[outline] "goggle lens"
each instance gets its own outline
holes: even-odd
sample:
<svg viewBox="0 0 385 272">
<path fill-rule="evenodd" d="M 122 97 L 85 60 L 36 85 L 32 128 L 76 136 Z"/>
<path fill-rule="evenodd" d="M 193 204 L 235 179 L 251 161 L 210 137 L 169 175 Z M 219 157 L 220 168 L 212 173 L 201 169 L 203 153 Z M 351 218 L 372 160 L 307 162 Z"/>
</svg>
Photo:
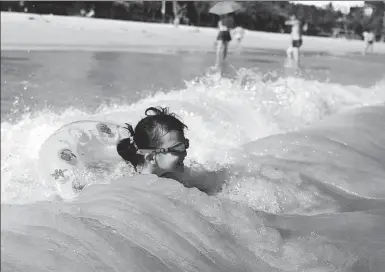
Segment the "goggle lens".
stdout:
<svg viewBox="0 0 385 272">
<path fill-rule="evenodd" d="M 174 152 L 181 153 L 186 151 L 189 147 L 189 142 L 187 139 L 185 143 L 180 143 L 172 147 L 168 148 L 169 153 L 170 152 Z"/>
</svg>

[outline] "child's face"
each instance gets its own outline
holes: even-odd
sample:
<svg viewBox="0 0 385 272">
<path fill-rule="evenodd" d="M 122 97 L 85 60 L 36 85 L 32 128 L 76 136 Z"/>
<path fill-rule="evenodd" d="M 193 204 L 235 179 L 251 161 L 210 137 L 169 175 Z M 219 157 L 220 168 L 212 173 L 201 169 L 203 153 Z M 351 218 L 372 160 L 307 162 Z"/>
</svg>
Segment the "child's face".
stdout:
<svg viewBox="0 0 385 272">
<path fill-rule="evenodd" d="M 160 153 L 156 155 L 156 159 L 158 171 L 157 176 L 161 176 L 167 173 L 183 173 L 184 169 L 184 164 L 183 162 L 187 154 L 187 150 L 183 152 L 176 152 Z M 162 137 L 163 143 L 162 148 L 168 148 L 176 146 L 178 144 L 185 144 L 186 140 L 182 132 L 178 131 L 171 131 Z"/>
</svg>

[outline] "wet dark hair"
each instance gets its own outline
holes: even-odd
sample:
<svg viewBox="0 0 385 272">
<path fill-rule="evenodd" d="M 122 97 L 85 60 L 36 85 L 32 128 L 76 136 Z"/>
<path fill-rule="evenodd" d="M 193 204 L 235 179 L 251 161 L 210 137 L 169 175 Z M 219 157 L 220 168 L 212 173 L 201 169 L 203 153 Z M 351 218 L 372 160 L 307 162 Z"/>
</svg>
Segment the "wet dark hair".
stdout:
<svg viewBox="0 0 385 272">
<path fill-rule="evenodd" d="M 139 121 L 134 130 L 132 126 L 126 123 L 127 127 L 125 127 L 131 135 L 132 137 L 121 140 L 117 145 L 117 152 L 126 162 L 130 162 L 136 170 L 137 166 L 144 164 L 144 156 L 136 153 L 138 149 L 154 149 L 159 148 L 163 144 L 162 137 L 171 131 L 181 131 L 184 135 L 184 129 L 187 129 L 187 126 L 179 120 L 175 114 L 169 112 L 169 108 L 155 107 L 146 108 L 145 115 L 147 116 Z"/>
</svg>

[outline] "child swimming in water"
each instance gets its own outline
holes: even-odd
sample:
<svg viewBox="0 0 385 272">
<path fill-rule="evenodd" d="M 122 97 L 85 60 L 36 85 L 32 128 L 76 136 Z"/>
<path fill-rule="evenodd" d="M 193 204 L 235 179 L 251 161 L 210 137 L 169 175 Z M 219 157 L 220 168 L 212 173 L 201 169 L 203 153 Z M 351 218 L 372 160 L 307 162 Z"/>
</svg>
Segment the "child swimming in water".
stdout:
<svg viewBox="0 0 385 272">
<path fill-rule="evenodd" d="M 169 113 L 167 108 L 156 107 L 151 107 L 145 110 L 146 117 L 139 121 L 134 130 L 131 125 L 127 124 L 127 129 L 130 133 L 131 137 L 120 141 L 117 146 L 117 152 L 126 162 L 131 164 L 137 173 L 144 174 L 154 174 L 160 177 L 169 178 L 176 180 L 188 188 L 194 187 L 201 191 L 210 195 L 220 191 L 225 181 L 225 171 L 208 171 L 204 169 L 185 169 L 184 162 L 189 146 L 189 140 L 185 138 L 184 130 L 188 127 L 174 115 L 176 114 Z"/>
<path fill-rule="evenodd" d="M 188 127 L 183 123 L 173 114 L 168 112 L 168 108 L 155 107 L 151 107 L 145 110 L 146 117 L 139 121 L 135 128 L 128 124 L 126 129 L 130 132 L 131 137 L 120 141 L 117 146 L 117 152 L 125 161 L 131 163 L 136 172 L 143 174 L 154 174 L 160 177 L 165 177 L 179 180 L 184 171 L 184 160 L 187 154 L 187 150 L 189 146 L 189 141 L 185 137 L 184 131 Z"/>
</svg>

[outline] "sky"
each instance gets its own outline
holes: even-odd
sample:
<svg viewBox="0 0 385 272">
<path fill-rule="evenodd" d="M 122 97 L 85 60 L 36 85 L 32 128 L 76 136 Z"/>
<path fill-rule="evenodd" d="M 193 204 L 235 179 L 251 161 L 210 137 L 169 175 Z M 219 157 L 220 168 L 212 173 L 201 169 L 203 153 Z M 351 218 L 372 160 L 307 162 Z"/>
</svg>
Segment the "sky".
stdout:
<svg viewBox="0 0 385 272">
<path fill-rule="evenodd" d="M 344 13 L 348 13 L 349 12 L 349 8 L 353 6 L 364 6 L 364 1 L 296 1 L 292 1 L 290 2 L 296 3 L 300 3 L 306 5 L 314 5 L 320 7 L 326 6 L 327 5 L 331 2 L 332 2 L 333 5 L 335 9 L 339 10 Z"/>
</svg>

